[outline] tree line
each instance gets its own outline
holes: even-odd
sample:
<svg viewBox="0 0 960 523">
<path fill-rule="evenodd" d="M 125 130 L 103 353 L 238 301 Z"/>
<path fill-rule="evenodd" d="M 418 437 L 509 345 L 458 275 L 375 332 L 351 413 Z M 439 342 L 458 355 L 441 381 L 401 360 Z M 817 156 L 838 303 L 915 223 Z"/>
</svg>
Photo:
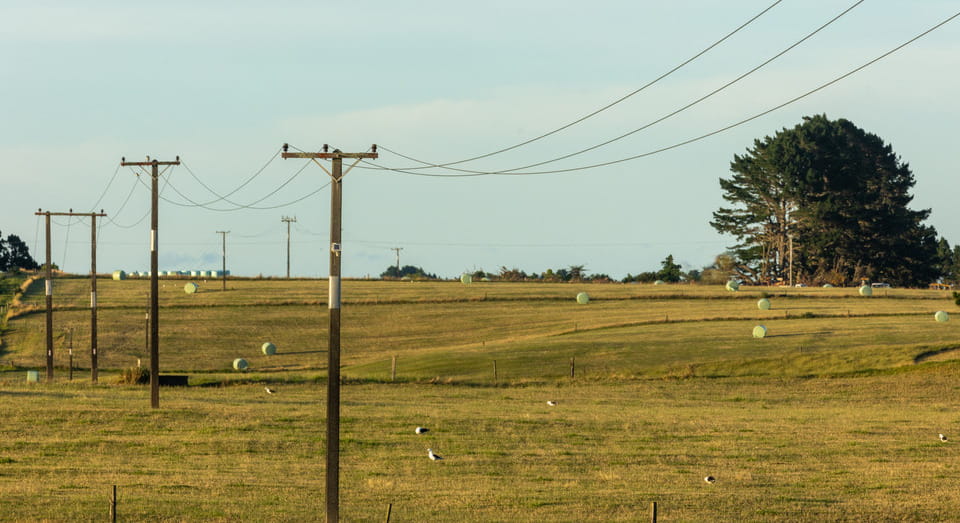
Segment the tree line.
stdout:
<svg viewBox="0 0 960 523">
<path fill-rule="evenodd" d="M 10 233 L 5 240 L 0 235 L 0 272 L 4 272 L 21 269 L 22 270 L 33 270 L 41 268 L 32 257 L 29 252 L 28 246 L 16 235 Z"/>
</svg>

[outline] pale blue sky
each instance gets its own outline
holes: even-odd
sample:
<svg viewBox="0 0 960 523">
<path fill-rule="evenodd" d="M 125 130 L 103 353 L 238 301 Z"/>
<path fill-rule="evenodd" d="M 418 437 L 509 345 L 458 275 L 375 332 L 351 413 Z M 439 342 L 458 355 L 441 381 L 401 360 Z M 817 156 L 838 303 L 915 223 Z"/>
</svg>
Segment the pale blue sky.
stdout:
<svg viewBox="0 0 960 523">
<path fill-rule="evenodd" d="M 455 161 L 506 147 L 560 127 L 636 89 L 699 52 L 771 4 L 774 0 L 642 2 L 495 1 L 463 6 L 455 2 L 86 2 L 0 1 L 0 177 L 0 233 L 21 235 L 42 262 L 43 229 L 34 211 L 105 210 L 113 222 L 102 227 L 97 269 L 149 270 L 149 219 L 136 224 L 149 210 L 149 191 L 128 168 L 117 170 L 120 158 L 180 158 L 206 185 L 225 195 L 270 161 L 284 141 L 304 150 L 327 144 L 356 153 L 374 144 L 432 163 Z M 562 174 L 436 178 L 356 168 L 344 179 L 344 276 L 375 276 L 397 260 L 391 247 L 402 247 L 401 261 L 448 278 L 477 268 L 495 272 L 501 265 L 533 272 L 576 265 L 617 278 L 656 268 L 669 253 L 688 269 L 706 266 L 733 241 L 717 235 L 707 223 L 722 201 L 717 179 L 729 175 L 729 162 L 754 142 L 817 112 L 849 120 L 884 139 L 910 165 L 916 178 L 913 208 L 932 208 L 930 223 L 953 244 L 960 242 L 956 132 L 960 111 L 960 18 L 861 72 L 807 98 L 717 136 L 631 162 Z M 538 170 L 583 166 L 637 155 L 699 136 L 769 109 L 871 60 L 959 11 L 957 1 L 866 1 L 813 38 L 730 88 L 668 120 L 605 147 Z M 614 108 L 556 135 L 507 153 L 458 167 L 480 170 L 504 170 L 559 157 L 639 128 L 725 84 L 784 49 L 855 2 L 830 0 L 784 0 L 761 18 L 701 58 Z M 325 189 L 291 206 L 224 212 L 160 202 L 160 270 L 220 268 L 220 230 L 227 230 L 228 268 L 239 275 L 282 275 L 285 270 L 285 216 L 293 216 L 291 266 L 293 275 L 326 276 L 330 190 Z M 89 224 L 60 218 L 53 227 L 53 260 L 71 272 L 89 271 Z M 302 161 L 276 159 L 229 200 L 247 205 L 272 192 L 303 167 Z M 281 190 L 254 206 L 277 207 L 319 189 L 328 176 L 310 165 Z M 214 199 L 183 166 L 167 172 L 163 198 L 185 204 L 180 193 L 199 203 Z M 380 166 L 407 167 L 411 162 L 381 150 Z"/>
</svg>

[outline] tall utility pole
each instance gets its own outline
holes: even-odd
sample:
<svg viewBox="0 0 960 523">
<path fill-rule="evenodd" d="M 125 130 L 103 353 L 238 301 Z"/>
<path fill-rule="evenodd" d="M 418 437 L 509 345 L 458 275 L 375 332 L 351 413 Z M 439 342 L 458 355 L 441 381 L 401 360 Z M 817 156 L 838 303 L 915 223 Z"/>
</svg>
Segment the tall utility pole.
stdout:
<svg viewBox="0 0 960 523">
<path fill-rule="evenodd" d="M 396 257 L 397 261 L 396 264 L 397 274 L 397 278 L 401 278 L 400 269 L 400 251 L 404 249 L 401 247 L 395 247 L 389 249 L 396 251 Z"/>
<path fill-rule="evenodd" d="M 222 258 L 223 262 L 222 267 L 222 279 L 223 285 L 222 290 L 226 292 L 226 235 L 231 231 L 216 231 L 216 233 L 222 235 Z"/>
<path fill-rule="evenodd" d="M 46 215 L 46 262 L 47 266 L 46 281 L 46 299 L 47 315 L 46 319 L 47 339 L 47 380 L 51 381 L 53 376 L 52 295 L 52 262 L 51 257 L 50 216 L 66 216 L 70 217 L 87 216 L 91 217 L 91 368 L 92 380 L 95 384 L 98 380 L 97 351 L 97 304 L 96 293 L 97 289 L 96 272 L 96 218 L 106 216 L 103 212 L 97 213 L 74 213 L 71 208 L 69 212 L 44 212 L 38 209 L 35 215 Z"/>
<path fill-rule="evenodd" d="M 296 217 L 289 217 L 285 216 L 280 219 L 287 224 L 286 245 L 286 278 L 289 279 L 290 277 L 290 223 L 297 222 Z"/>
<path fill-rule="evenodd" d="M 369 153 L 344 153 L 339 150 L 328 152 L 328 146 L 324 144 L 322 152 L 314 153 L 288 153 L 288 145 L 284 144 L 282 158 L 306 158 L 311 159 L 331 176 L 331 215 L 329 295 L 328 302 L 329 320 L 327 407 L 326 448 L 326 522 L 331 523 L 339 521 L 339 435 L 340 413 L 340 375 L 341 265 L 341 250 L 342 178 L 364 158 L 378 159 L 375 143 Z M 342 167 L 342 161 L 344 158 L 357 159 L 344 173 Z M 332 170 L 328 171 L 317 159 L 329 159 L 332 163 Z"/>
<path fill-rule="evenodd" d="M 161 162 L 147 158 L 147 162 L 126 162 L 125 158 L 121 158 L 121 166 L 151 167 L 151 225 L 150 242 L 151 256 L 150 309 L 150 344 L 151 404 L 152 408 L 159 408 L 159 317 L 158 294 L 159 289 L 158 278 L 158 211 L 159 189 L 158 182 L 160 165 L 168 166 L 181 164 L 178 155 L 175 161 Z"/>
</svg>

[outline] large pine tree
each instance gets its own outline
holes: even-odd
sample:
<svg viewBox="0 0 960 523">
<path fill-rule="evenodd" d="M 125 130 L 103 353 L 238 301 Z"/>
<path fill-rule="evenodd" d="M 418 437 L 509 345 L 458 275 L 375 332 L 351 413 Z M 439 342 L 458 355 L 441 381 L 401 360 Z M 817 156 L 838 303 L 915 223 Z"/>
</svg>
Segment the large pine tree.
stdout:
<svg viewBox="0 0 960 523">
<path fill-rule="evenodd" d="M 733 235 L 739 242 L 734 250 L 743 265 L 761 281 L 787 280 L 790 276 L 791 242 L 794 280 L 814 283 L 855 284 L 862 278 L 906 286 L 926 285 L 938 276 L 936 230 L 922 223 L 929 215 L 929 210 L 912 211 L 908 206 L 913 198 L 909 193 L 915 182 L 909 167 L 877 136 L 866 132 L 847 120 L 829 120 L 824 114 L 805 118 L 802 124 L 756 141 L 746 155 L 736 156 L 731 164 L 732 178 L 720 180 L 723 196 L 733 207 L 718 209 L 711 224 L 719 232 Z"/>
</svg>

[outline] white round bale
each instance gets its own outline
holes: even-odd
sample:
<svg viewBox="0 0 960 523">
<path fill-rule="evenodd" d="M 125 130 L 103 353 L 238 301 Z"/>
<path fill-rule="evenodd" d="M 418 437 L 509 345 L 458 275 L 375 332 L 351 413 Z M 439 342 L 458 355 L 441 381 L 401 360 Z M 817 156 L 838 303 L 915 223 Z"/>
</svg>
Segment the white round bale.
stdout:
<svg viewBox="0 0 960 523">
<path fill-rule="evenodd" d="M 262 344 L 261 349 L 264 355 L 270 356 L 276 354 L 277 348 L 272 342 L 266 342 Z"/>
<path fill-rule="evenodd" d="M 659 280 L 654 281 L 654 285 L 663 285 L 666 283 L 662 280 L 657 279 Z"/>
<path fill-rule="evenodd" d="M 188 282 L 184 287 L 184 292 L 188 294 L 192 294 L 197 292 L 199 288 L 199 287 L 196 283 L 192 282 Z"/>
<path fill-rule="evenodd" d="M 589 297 L 587 293 L 585 292 L 581 292 L 576 295 L 576 300 L 578 304 L 587 304 L 589 301 Z"/>
<path fill-rule="evenodd" d="M 734 292 L 738 291 L 739 287 L 739 282 L 738 282 L 734 280 L 731 280 L 726 283 L 726 289 L 729 291 Z"/>
<path fill-rule="evenodd" d="M 868 285 L 864 285 L 859 288 L 859 294 L 862 296 L 868 296 L 866 297 L 872 296 L 873 290 L 872 292 L 872 287 Z"/>
<path fill-rule="evenodd" d="M 949 314 L 945 311 L 937 311 L 934 316 L 935 320 L 938 322 L 945 322 L 949 321 Z"/>
<path fill-rule="evenodd" d="M 771 308 L 771 304 L 770 300 L 766 298 L 762 298 L 757 302 L 757 306 L 759 310 L 768 310 Z"/>
<path fill-rule="evenodd" d="M 761 325 L 756 325 L 753 329 L 752 333 L 754 338 L 765 338 L 767 330 L 765 326 Z"/>
<path fill-rule="evenodd" d="M 115 271 L 114 271 L 112 276 L 113 280 L 118 280 L 116 281 L 125 280 L 127 276 L 127 275 L 125 271 L 121 270 L 117 270 Z"/>
<path fill-rule="evenodd" d="M 466 284 L 471 284 L 472 282 L 472 275 L 468 273 L 463 273 L 460 278 L 461 283 Z"/>
<path fill-rule="evenodd" d="M 246 370 L 249 366 L 248 362 L 242 358 L 238 358 L 233 361 L 233 367 L 235 370 L 242 371 Z"/>
</svg>

